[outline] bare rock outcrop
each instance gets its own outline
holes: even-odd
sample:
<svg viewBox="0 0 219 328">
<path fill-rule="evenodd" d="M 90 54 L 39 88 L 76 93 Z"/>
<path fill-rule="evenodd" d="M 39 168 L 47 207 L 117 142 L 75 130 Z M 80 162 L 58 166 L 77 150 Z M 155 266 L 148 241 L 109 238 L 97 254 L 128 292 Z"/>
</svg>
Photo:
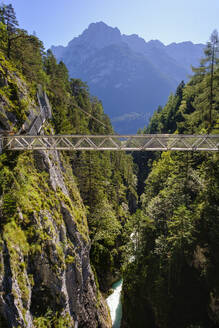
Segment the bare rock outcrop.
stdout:
<svg viewBox="0 0 219 328">
<path fill-rule="evenodd" d="M 0 323 L 4 323 L 5 327 L 40 327 L 39 323 L 44 319 L 45 322 L 53 322 L 58 326 L 62 321 L 63 327 L 84 327 L 88 328 L 99 327 L 106 328 L 111 327 L 111 322 L 106 304 L 99 291 L 91 268 L 89 256 L 90 242 L 84 206 L 82 202 L 73 177 L 69 172 L 70 168 L 66 166 L 57 152 L 37 152 L 33 155 L 29 154 L 19 155 L 25 158 L 24 169 L 30 159 L 34 176 L 38 175 L 38 181 L 44 180 L 34 190 L 38 203 L 33 199 L 32 205 L 27 195 L 26 203 L 20 203 L 20 197 L 15 205 L 13 220 L 8 218 L 4 209 L 4 196 L 1 203 L 1 215 L 2 229 L 0 255 Z"/>
</svg>

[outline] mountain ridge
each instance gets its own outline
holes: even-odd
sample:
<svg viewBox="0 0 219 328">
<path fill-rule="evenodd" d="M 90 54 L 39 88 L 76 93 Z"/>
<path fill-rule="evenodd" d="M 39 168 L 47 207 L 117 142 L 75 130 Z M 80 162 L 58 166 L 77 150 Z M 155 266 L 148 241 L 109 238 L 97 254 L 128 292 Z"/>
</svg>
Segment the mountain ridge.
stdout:
<svg viewBox="0 0 219 328">
<path fill-rule="evenodd" d="M 52 46 L 51 49 L 57 60 L 65 63 L 69 71 L 70 76 L 74 78 L 79 78 L 87 83 L 91 93 L 96 96 L 102 101 L 105 111 L 113 121 L 114 127 L 119 133 L 135 133 L 137 129 L 142 127 L 147 124 L 149 118 L 159 105 L 163 106 L 166 102 L 170 93 L 175 91 L 179 83 L 183 80 L 187 81 L 188 77 L 192 73 L 190 65 L 197 66 L 201 57 L 203 51 L 204 45 L 198 44 L 194 44 L 190 41 L 178 43 L 172 43 L 166 46 L 160 40 L 151 40 L 147 42 L 136 34 L 126 35 L 121 33 L 117 27 L 113 28 L 102 22 L 92 23 L 78 36 L 72 39 L 66 47 L 60 46 Z M 133 117 L 132 126 L 130 128 L 130 122 L 127 118 Z M 131 113 L 137 113 L 137 115 L 128 115 Z M 121 119 L 124 114 L 124 120 Z"/>
</svg>

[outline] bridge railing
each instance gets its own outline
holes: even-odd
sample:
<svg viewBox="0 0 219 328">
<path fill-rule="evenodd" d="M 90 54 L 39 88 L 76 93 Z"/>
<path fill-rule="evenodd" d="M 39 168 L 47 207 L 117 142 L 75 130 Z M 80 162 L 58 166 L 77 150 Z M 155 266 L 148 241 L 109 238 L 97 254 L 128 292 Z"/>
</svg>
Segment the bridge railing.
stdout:
<svg viewBox="0 0 219 328">
<path fill-rule="evenodd" d="M 37 93 L 38 102 L 40 106 L 40 112 L 35 119 L 32 124 L 28 132 L 26 133 L 29 135 L 37 135 L 40 131 L 43 125 L 48 118 L 51 118 L 52 114 L 51 113 L 51 109 L 47 96 L 45 92 L 41 93 L 42 94 Z"/>
<path fill-rule="evenodd" d="M 219 147 L 219 135 L 181 135 L 159 134 L 153 134 L 151 135 L 125 135 L 121 136 L 115 135 L 52 135 L 26 135 L 2 136 L 1 140 L 3 149 L 18 150 L 66 150 L 70 151 L 79 150 L 106 150 L 129 151 L 164 151 L 168 150 L 187 151 L 218 151 Z"/>
</svg>

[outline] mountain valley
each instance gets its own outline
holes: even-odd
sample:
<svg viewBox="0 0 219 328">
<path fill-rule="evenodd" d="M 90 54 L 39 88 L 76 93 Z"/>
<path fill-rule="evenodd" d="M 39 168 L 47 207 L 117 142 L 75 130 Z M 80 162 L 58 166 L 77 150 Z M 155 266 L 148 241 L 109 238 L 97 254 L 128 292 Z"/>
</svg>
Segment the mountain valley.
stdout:
<svg viewBox="0 0 219 328">
<path fill-rule="evenodd" d="M 71 77 L 78 78 L 86 82 L 90 90 L 91 94 L 97 96 L 102 102 L 105 111 L 111 119 L 114 127 L 117 132 L 122 134 L 135 133 L 138 128 L 143 128 L 148 122 L 153 112 L 157 109 L 159 105 L 163 106 L 166 103 L 171 92 L 175 92 L 178 85 L 182 80 L 188 81 L 188 76 L 192 74 L 191 65 L 196 66 L 203 55 L 204 44 L 193 44 L 192 42 L 172 43 L 166 46 L 161 42 L 157 40 L 152 40 L 147 42 L 142 38 L 135 34 L 131 35 L 122 35 L 118 28 L 113 28 L 102 22 L 90 24 L 88 28 L 79 36 L 70 41 L 66 47 L 60 46 L 52 46 L 51 49 L 57 60 L 64 62 L 68 69 Z"/>
</svg>

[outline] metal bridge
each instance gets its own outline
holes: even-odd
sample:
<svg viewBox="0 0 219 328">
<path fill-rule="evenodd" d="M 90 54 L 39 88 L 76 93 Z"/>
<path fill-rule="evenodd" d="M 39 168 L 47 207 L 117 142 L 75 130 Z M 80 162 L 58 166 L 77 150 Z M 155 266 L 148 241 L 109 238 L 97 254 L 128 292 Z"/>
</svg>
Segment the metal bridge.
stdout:
<svg viewBox="0 0 219 328">
<path fill-rule="evenodd" d="M 34 110 L 30 110 L 30 114 L 20 130 L 18 135 L 11 135 L 9 131 L 0 131 L 0 153 L 4 150 L 24 151 L 27 150 L 64 150 L 68 151 L 87 150 L 92 150 L 101 151 L 105 150 L 118 151 L 164 151 L 168 150 L 177 151 L 218 151 L 219 147 L 219 135 L 188 135 L 166 134 L 131 135 L 45 135 L 41 133 L 42 128 L 47 119 L 51 119 L 52 115 L 51 107 L 48 99 L 46 93 L 39 89 L 37 95 L 39 106 L 37 114 Z M 92 116 L 93 119 L 97 120 L 100 124 L 104 125 L 103 123 Z M 87 115 L 91 116 L 90 114 L 85 112 Z"/>
<path fill-rule="evenodd" d="M 219 151 L 219 135 L 188 135 L 166 134 L 151 134 L 149 135 L 16 135 L 0 136 L 0 150 L 14 150 L 18 151 L 31 150 L 64 150 L 68 151 L 85 150 L 92 150 L 101 151 L 105 150 L 122 151 L 165 151 L 169 150 L 174 151 Z"/>
</svg>

